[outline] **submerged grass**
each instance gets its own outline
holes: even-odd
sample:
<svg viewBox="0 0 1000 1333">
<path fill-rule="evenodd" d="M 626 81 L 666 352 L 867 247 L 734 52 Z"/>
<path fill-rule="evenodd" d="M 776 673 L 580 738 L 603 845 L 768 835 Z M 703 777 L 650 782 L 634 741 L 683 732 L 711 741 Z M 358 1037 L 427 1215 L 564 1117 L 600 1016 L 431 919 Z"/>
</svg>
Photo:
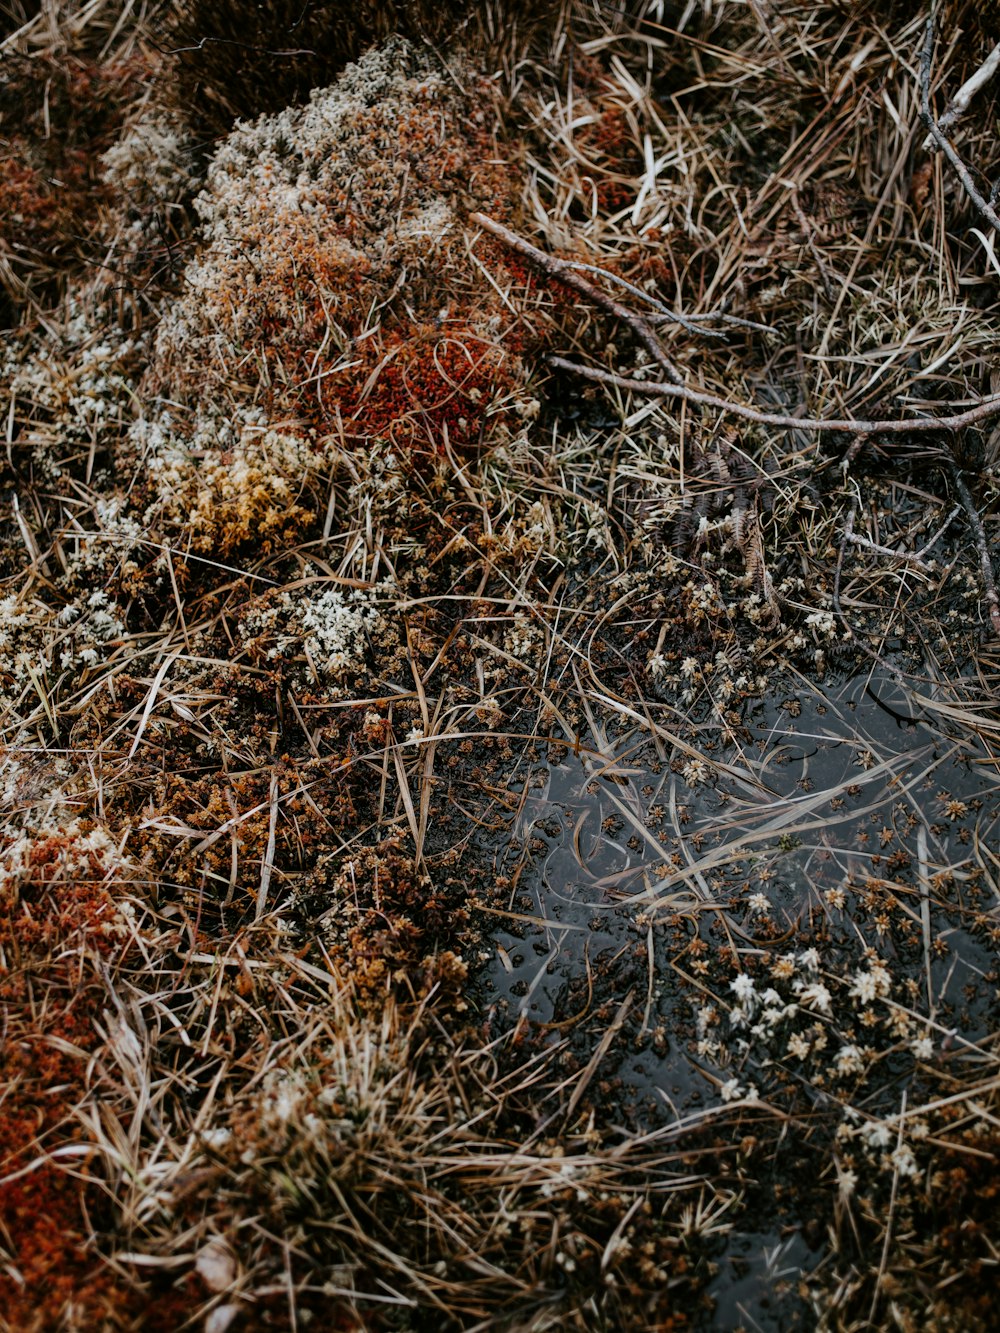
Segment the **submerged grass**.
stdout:
<svg viewBox="0 0 1000 1333">
<path fill-rule="evenodd" d="M 684 1328 L 766 1320 L 763 1306 L 736 1310 L 720 1281 L 734 1235 L 802 1237 L 797 1317 L 825 1328 L 989 1328 L 997 1163 L 997 649 L 984 580 L 996 541 L 999 435 L 985 419 L 960 433 L 852 436 L 754 424 L 640 391 L 663 376 L 772 415 L 884 420 L 965 410 L 992 393 L 998 324 L 994 248 L 947 162 L 924 146 L 918 71 L 926 14 L 890 4 L 584 3 L 431 8 L 312 6 L 106 5 L 5 6 L 0 253 L 5 508 L 0 520 L 4 820 L 0 844 L 0 1326 L 12 1328 Z M 524 942 L 572 933 L 531 888 L 531 861 L 548 845 L 529 823 L 563 818 L 550 773 L 573 762 L 605 803 L 594 842 L 581 805 L 568 896 L 630 923 L 613 945 L 565 946 L 581 966 L 551 1015 L 492 1003 L 482 977 Z M 860 670 L 922 729 L 910 746 L 836 722 L 852 761 L 818 792 L 781 786 L 795 714 Z M 643 1116 L 615 1071 L 633 1043 L 699 1061 L 702 1102 Z M 989 53 L 991 10 L 955 3 L 938 9 L 932 93 L 940 109 Z M 661 347 L 476 222 L 475 213 L 503 224 L 631 310 L 642 301 Z M 979 177 L 996 174 L 989 83 L 951 132 Z M 618 841 L 642 861 L 589 876 L 587 849 Z M 785 699 L 778 747 L 754 731 L 753 708 Z M 948 959 L 976 972 L 964 1011 L 952 994 Z M 602 387 L 550 364 L 551 357 L 625 378 Z M 798 866 L 794 911 L 781 868 Z"/>
</svg>

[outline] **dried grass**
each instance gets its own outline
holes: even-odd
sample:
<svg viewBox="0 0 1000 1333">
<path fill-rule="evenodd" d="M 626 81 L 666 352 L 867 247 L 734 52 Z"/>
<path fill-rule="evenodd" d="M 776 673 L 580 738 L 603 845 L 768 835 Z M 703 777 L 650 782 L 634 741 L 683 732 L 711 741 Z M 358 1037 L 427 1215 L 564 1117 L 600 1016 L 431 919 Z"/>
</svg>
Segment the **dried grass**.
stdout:
<svg viewBox="0 0 1000 1333">
<path fill-rule="evenodd" d="M 893 5 L 594 5 L 423 8 L 306 6 L 300 56 L 284 56 L 292 6 L 107 4 L 4 7 L 6 181 L 0 190 L 6 512 L 0 530 L 5 821 L 0 850 L 0 994 L 5 1052 L 0 1095 L 0 1327 L 31 1328 L 677 1328 L 711 1321 L 712 1262 L 730 1231 L 810 1226 L 821 1254 L 802 1297 L 820 1327 L 989 1327 L 998 1087 L 996 1025 L 966 1044 L 939 1018 L 930 965 L 958 912 L 995 963 L 997 864 L 989 821 L 934 785 L 944 751 L 986 776 L 997 771 L 996 657 L 969 510 L 995 547 L 998 440 L 984 427 L 953 438 L 852 439 L 758 424 L 723 425 L 705 404 L 649 399 L 640 386 L 662 371 L 634 330 L 484 235 L 470 214 L 495 216 L 626 303 L 647 292 L 669 367 L 687 384 L 770 415 L 884 419 L 970 406 L 993 392 L 996 260 L 948 163 L 924 150 L 917 77 L 924 16 Z M 906 681 L 938 751 L 870 754 L 871 815 L 906 801 L 924 836 L 892 870 L 851 880 L 850 909 L 830 907 L 817 870 L 799 994 L 780 970 L 782 932 L 718 895 L 733 866 L 777 846 L 837 847 L 839 789 L 767 801 L 769 773 L 743 729 L 753 700 L 797 681 L 802 696 L 859 664 Z M 572 1014 L 535 1027 L 487 1008 L 480 979 L 499 923 L 555 929 L 544 911 L 493 860 L 554 757 L 578 755 L 645 857 L 645 883 L 610 876 L 597 891 L 635 914 L 639 964 L 622 986 L 591 960 Z M 776 1046 L 766 1088 L 751 1059 L 704 1047 L 704 1109 L 629 1128 L 605 1071 L 610 1053 L 654 1024 L 654 927 L 685 937 L 675 983 L 718 1018 L 662 1041 L 718 1043 L 739 975 L 797 1007 L 798 1063 Z M 955 3 L 939 13 L 934 98 L 940 108 L 984 57 L 989 13 Z M 702 848 L 684 832 L 684 793 L 729 784 L 728 841 Z M 965 162 L 995 174 L 989 86 L 956 128 Z M 636 793 L 654 760 L 669 777 L 665 842 Z M 916 996 L 873 953 L 886 935 L 928 978 Z M 600 388 L 549 367 L 550 354 L 628 379 Z M 785 1164 L 808 1163 L 810 1188 L 768 1193 Z M 834 1076 L 822 1051 L 867 1049 Z M 933 828 L 943 820 L 968 834 L 960 853 Z M 872 991 L 863 1042 L 855 1002 Z M 400 23 L 409 35 L 361 53 Z M 93 117 L 69 130 L 84 93 Z"/>
</svg>

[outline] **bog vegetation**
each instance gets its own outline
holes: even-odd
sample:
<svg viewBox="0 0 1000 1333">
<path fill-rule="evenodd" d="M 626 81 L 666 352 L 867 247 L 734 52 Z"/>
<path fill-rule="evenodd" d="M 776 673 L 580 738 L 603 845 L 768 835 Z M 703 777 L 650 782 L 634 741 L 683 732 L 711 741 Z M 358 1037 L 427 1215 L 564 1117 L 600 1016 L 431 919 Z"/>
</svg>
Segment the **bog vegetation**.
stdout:
<svg viewBox="0 0 1000 1333">
<path fill-rule="evenodd" d="M 563 4 L 52 0 L 0 5 L 0 421 L 4 434 L 0 554 L 0 1327 L 11 1329 L 665 1329 L 750 1327 L 991 1328 L 1000 1178 L 1000 769 L 1000 614 L 994 557 L 1000 508 L 995 7 L 955 0 L 931 8 L 878 0 L 564 0 Z M 732 1295 L 746 1238 L 773 1246 L 764 1302 Z M 835 702 L 859 679 L 895 729 L 866 731 Z M 571 850 L 579 877 L 556 885 L 546 852 Z M 840 768 L 795 767 L 811 742 Z"/>
</svg>

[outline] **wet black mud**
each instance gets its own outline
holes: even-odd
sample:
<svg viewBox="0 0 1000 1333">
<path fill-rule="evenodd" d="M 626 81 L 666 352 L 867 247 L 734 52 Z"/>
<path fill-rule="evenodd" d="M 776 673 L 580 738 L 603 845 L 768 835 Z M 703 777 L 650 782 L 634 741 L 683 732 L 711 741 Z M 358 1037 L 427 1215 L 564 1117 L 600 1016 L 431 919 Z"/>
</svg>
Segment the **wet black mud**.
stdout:
<svg viewBox="0 0 1000 1333">
<path fill-rule="evenodd" d="M 588 1077 L 587 1095 L 604 1117 L 638 1130 L 693 1118 L 745 1093 L 823 1111 L 834 1049 L 801 1063 L 750 1036 L 716 961 L 720 955 L 795 968 L 809 981 L 809 949 L 817 945 L 822 960 L 813 970 L 841 995 L 875 958 L 883 960 L 900 992 L 929 1022 L 918 1029 L 939 1061 L 954 1049 L 970 1050 L 996 1026 L 1000 777 L 987 747 L 948 723 L 931 690 L 882 670 L 844 678 L 821 693 L 808 686 L 780 691 L 749 709 L 742 734 L 726 746 L 681 745 L 614 728 L 566 748 L 525 775 L 509 832 L 495 848 L 497 868 L 511 883 L 506 912 L 498 917 L 483 1003 L 497 1028 L 518 1026 L 538 1043 L 562 1043 Z M 820 1240 L 802 1205 L 763 1216 L 759 1231 L 720 1224 L 713 1328 L 779 1329 L 810 1326 L 801 1282 L 817 1261 Z M 867 1113 L 889 1115 L 918 1072 L 904 1039 L 886 1047 L 860 1091 Z M 835 1000 L 829 1027 L 849 1031 Z"/>
</svg>

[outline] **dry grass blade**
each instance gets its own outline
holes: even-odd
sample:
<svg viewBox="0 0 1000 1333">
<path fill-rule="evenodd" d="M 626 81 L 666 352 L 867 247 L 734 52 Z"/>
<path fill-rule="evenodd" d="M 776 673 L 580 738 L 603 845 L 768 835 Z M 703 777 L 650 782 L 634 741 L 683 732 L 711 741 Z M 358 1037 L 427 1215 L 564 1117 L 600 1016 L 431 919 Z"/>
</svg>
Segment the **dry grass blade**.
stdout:
<svg viewBox="0 0 1000 1333">
<path fill-rule="evenodd" d="M 993 174 L 994 8 L 948 0 L 927 18 L 885 0 L 768 4 L 412 3 L 11 0 L 1 17 L 0 285 L 3 512 L 0 516 L 0 1324 L 13 1330 L 336 1329 L 654 1329 L 678 1324 L 991 1328 L 1000 1048 L 993 991 L 1000 945 L 1000 608 L 996 588 L 998 340 Z M 921 147 L 928 118 L 953 153 Z"/>
<path fill-rule="evenodd" d="M 957 432 L 1000 414 L 1000 395 L 979 401 L 965 411 L 938 416 L 878 420 L 846 418 L 817 418 L 765 412 L 681 385 L 634 379 L 595 367 L 580 365 L 561 357 L 551 357 L 549 363 L 556 368 L 571 372 L 591 381 L 646 396 L 669 399 L 674 398 L 729 414 L 758 425 L 772 426 L 790 430 L 850 432 L 862 436 L 886 434 L 917 434 L 929 432 Z"/>
</svg>

